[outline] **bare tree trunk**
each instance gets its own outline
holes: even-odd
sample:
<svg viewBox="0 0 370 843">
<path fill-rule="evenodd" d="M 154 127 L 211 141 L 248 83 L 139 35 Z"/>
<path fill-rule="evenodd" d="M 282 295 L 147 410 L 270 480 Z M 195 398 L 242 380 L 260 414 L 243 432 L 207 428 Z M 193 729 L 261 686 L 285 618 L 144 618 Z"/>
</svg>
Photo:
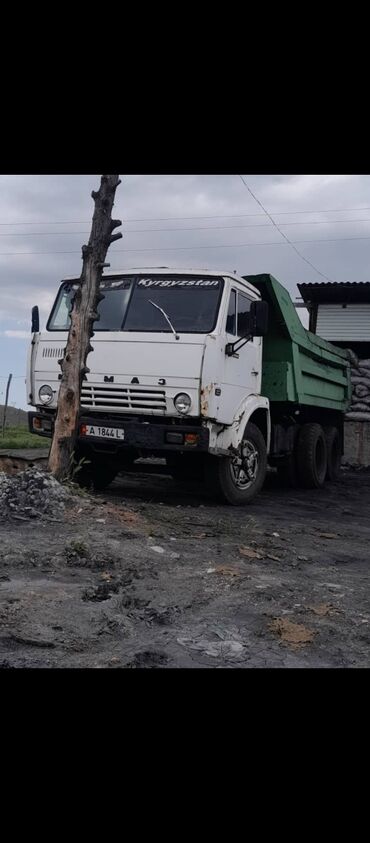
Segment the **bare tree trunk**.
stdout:
<svg viewBox="0 0 370 843">
<path fill-rule="evenodd" d="M 122 237 L 121 233 L 112 234 L 113 230 L 122 224 L 120 220 L 112 220 L 111 216 L 116 190 L 120 182 L 119 175 L 102 175 L 99 190 L 91 192 L 95 205 L 91 231 L 88 245 L 82 247 L 83 266 L 78 289 L 72 306 L 70 330 L 63 360 L 59 361 L 62 371 L 54 433 L 49 457 L 48 468 L 57 479 L 62 480 L 69 475 L 71 468 L 71 459 L 75 448 L 78 432 L 81 386 L 89 370 L 86 365 L 87 354 L 93 350 L 89 340 L 93 335 L 93 323 L 98 318 L 97 309 L 100 300 L 104 298 L 99 288 L 108 248 L 112 242 Z"/>
</svg>

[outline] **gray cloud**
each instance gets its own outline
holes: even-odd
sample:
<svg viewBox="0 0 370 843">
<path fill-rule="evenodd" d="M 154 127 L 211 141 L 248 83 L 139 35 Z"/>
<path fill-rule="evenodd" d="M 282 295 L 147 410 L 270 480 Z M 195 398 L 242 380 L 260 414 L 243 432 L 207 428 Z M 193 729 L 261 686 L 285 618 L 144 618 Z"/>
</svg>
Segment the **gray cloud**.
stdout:
<svg viewBox="0 0 370 843">
<path fill-rule="evenodd" d="M 324 280 L 298 257 L 264 215 L 237 175 L 172 175 L 123 175 L 117 193 L 114 215 L 123 220 L 123 239 L 112 245 L 108 258 L 113 269 L 157 265 L 235 270 L 243 275 L 270 271 L 288 288 L 294 299 L 298 296 L 297 282 Z M 38 303 L 44 322 L 62 277 L 81 274 L 81 247 L 88 237 L 93 209 L 91 190 L 98 188 L 100 175 L 82 176 L 0 176 L 0 350 L 10 355 L 17 343 L 28 344 L 14 333 L 28 330 L 32 305 Z M 370 211 L 354 212 L 340 209 L 370 208 L 370 176 L 345 175 L 323 176 L 267 176 L 245 175 L 246 182 L 292 241 L 315 240 L 323 242 L 297 243 L 298 249 L 322 272 L 334 281 L 366 281 L 370 239 Z M 297 211 L 315 211 L 314 214 L 298 214 Z M 186 219 L 207 215 L 209 219 Z"/>
</svg>

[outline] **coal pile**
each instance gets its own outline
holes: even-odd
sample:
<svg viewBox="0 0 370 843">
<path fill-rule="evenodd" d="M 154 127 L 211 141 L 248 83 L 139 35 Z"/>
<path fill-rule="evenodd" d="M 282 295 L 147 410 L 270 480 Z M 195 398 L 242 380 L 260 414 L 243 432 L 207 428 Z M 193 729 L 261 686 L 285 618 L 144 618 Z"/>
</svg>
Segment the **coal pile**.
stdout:
<svg viewBox="0 0 370 843">
<path fill-rule="evenodd" d="M 0 472 L 0 517 L 12 517 L 24 519 L 48 517 L 58 518 L 64 511 L 66 502 L 71 498 L 71 493 L 51 475 L 35 467 L 31 467 L 13 476 L 9 476 L 3 472 Z"/>
</svg>

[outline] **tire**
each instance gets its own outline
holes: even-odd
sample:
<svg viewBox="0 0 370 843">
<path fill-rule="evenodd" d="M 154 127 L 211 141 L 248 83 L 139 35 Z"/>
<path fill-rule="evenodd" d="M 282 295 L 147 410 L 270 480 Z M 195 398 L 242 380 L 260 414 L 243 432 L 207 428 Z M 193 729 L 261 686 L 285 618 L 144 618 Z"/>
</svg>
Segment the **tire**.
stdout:
<svg viewBox="0 0 370 843">
<path fill-rule="evenodd" d="M 321 488 L 324 484 L 327 471 L 327 447 L 325 434 L 321 426 L 316 423 L 308 423 L 303 425 L 299 433 L 297 449 L 297 459 L 299 479 L 302 485 L 307 488 Z"/>
<path fill-rule="evenodd" d="M 327 467 L 326 480 L 331 481 L 338 480 L 340 475 L 341 457 L 341 449 L 339 432 L 337 428 L 332 426 L 324 427 L 325 438 L 326 436 L 327 452 Z"/>
<path fill-rule="evenodd" d="M 244 464 L 238 466 L 235 458 L 209 456 L 208 464 L 206 468 L 206 477 L 207 485 L 210 491 L 223 499 L 226 503 L 236 506 L 242 506 L 250 503 L 262 488 L 266 476 L 267 466 L 267 454 L 265 441 L 260 429 L 250 422 L 246 427 L 240 448 L 240 452 L 244 457 Z"/>
</svg>

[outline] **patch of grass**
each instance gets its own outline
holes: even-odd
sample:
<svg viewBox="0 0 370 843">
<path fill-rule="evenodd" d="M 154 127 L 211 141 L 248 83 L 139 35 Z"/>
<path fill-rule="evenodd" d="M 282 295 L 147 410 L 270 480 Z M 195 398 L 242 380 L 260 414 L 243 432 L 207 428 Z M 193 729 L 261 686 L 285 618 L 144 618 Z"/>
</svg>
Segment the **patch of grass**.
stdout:
<svg viewBox="0 0 370 843">
<path fill-rule="evenodd" d="M 0 430 L 0 449 L 10 449 L 49 448 L 51 441 L 49 438 L 43 437 L 37 435 L 31 434 L 26 426 L 11 427 L 6 426 L 4 433 L 4 437 L 2 437 L 1 427 Z"/>
<path fill-rule="evenodd" d="M 75 482 L 67 478 L 67 479 L 61 481 L 64 486 L 75 496 L 83 497 L 84 498 L 88 498 L 89 494 L 88 490 L 82 487 Z"/>
<path fill-rule="evenodd" d="M 79 541 L 75 540 L 76 541 L 71 541 L 68 547 L 70 551 L 78 556 L 85 556 L 88 554 L 88 550 L 87 546 L 83 541 Z"/>
<path fill-rule="evenodd" d="M 90 554 L 89 550 L 87 546 L 84 542 L 79 540 L 75 540 L 70 542 L 65 545 L 65 552 L 67 564 L 71 565 L 80 566 L 84 566 L 89 563 L 90 558 Z"/>
</svg>

